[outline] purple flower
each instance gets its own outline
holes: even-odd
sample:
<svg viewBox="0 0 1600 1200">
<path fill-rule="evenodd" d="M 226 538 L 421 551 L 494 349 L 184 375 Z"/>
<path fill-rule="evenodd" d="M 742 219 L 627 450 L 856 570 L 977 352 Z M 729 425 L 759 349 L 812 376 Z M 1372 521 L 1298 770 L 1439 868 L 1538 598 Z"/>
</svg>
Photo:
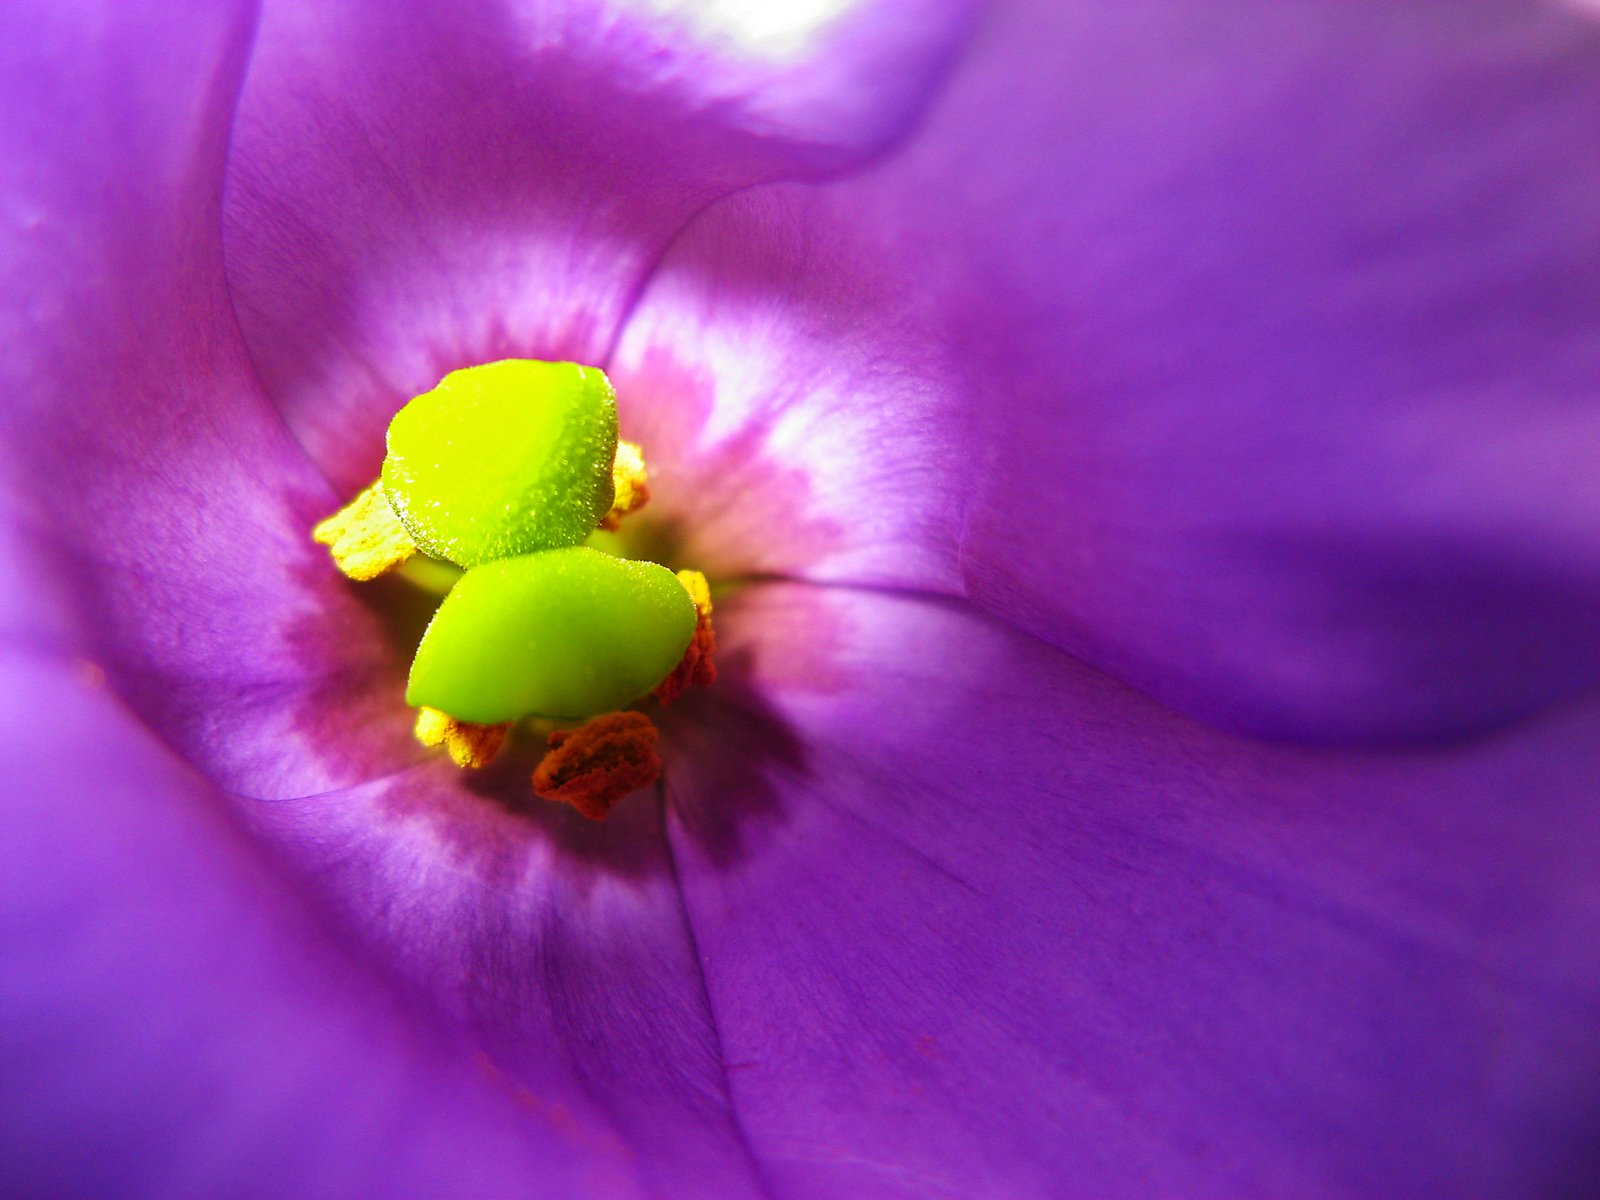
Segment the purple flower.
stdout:
<svg viewBox="0 0 1600 1200">
<path fill-rule="evenodd" d="M 1337 1197 L 1578 1195 L 1594 1177 L 1600 1004 L 1598 413 L 1599 32 L 1581 5 L 1229 1 L 1214 4 L 888 0 L 781 29 L 733 22 L 734 5 L 652 2 L 274 4 L 256 14 L 224 2 L 25 3 L 0 12 L 0 399 L 6 760 L 0 926 L 0 1187 L 7 1195 Z M 717 607 L 724 680 L 668 711 L 664 795 L 628 800 L 604 827 L 527 799 L 523 760 L 467 778 L 413 745 L 400 685 L 417 626 L 404 585 L 347 586 L 306 531 L 375 476 L 387 416 L 450 369 L 511 354 L 602 363 L 655 470 L 646 530 L 661 557 L 748 583 Z"/>
</svg>

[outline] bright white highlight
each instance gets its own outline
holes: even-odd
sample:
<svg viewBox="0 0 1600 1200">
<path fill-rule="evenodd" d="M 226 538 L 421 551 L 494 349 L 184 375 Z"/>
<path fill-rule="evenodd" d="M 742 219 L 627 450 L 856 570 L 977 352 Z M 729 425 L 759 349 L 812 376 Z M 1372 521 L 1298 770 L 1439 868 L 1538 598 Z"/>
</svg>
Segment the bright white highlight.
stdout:
<svg viewBox="0 0 1600 1200">
<path fill-rule="evenodd" d="M 731 41 L 742 49 L 773 57 L 792 55 L 805 49 L 836 19 L 855 5 L 855 0 L 643 0 L 648 9 L 676 17 L 696 35 L 710 40 Z"/>
</svg>

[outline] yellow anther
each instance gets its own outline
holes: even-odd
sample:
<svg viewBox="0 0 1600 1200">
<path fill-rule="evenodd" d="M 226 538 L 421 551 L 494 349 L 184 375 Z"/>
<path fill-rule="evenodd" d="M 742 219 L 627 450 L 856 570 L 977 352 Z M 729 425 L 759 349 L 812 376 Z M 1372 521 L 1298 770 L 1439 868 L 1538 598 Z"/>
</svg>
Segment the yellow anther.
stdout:
<svg viewBox="0 0 1600 1200">
<path fill-rule="evenodd" d="M 425 707 L 419 709 L 414 731 L 416 740 L 428 747 L 443 745 L 454 763 L 462 768 L 481 768 L 489 763 L 504 744 L 510 724 L 482 725 L 458 721 L 437 709 Z"/>
<path fill-rule="evenodd" d="M 329 546 L 338 569 L 349 578 L 359 581 L 370 580 L 398 566 L 417 552 L 417 547 L 387 500 L 380 481 L 364 490 L 347 506 L 318 524 L 312 531 L 313 541 Z"/>
<path fill-rule="evenodd" d="M 699 615 L 703 618 L 709 618 L 713 610 L 713 606 L 708 582 L 705 576 L 699 571 L 685 569 L 676 572 L 676 577 L 688 593 Z"/>
<path fill-rule="evenodd" d="M 691 640 L 678 666 L 651 693 L 663 704 L 669 703 L 690 686 L 713 684 L 718 676 L 714 660 L 716 643 L 711 617 L 713 607 L 708 582 L 701 572 L 681 569 L 675 575 L 690 596 L 697 613 L 697 623 Z"/>
<path fill-rule="evenodd" d="M 648 474 L 641 447 L 635 443 L 619 440 L 613 466 L 614 503 L 600 523 L 600 528 L 613 531 L 618 528 L 621 518 L 644 506 L 649 499 Z"/>
</svg>

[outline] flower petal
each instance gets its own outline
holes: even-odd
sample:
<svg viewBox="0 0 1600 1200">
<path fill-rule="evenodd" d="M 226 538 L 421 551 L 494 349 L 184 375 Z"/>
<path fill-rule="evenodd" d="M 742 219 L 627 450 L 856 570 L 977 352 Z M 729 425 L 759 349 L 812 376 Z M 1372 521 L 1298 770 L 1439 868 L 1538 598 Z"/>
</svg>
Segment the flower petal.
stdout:
<svg viewBox="0 0 1600 1200">
<path fill-rule="evenodd" d="M 832 3 L 828 21 L 775 30 L 772 9 L 756 5 L 549 3 L 303 3 L 268 4 L 235 131 L 227 215 L 229 274 L 253 357 L 272 396 L 313 456 L 347 492 L 370 481 L 382 456 L 381 429 L 399 405 L 455 368 L 509 356 L 604 362 L 620 317 L 673 234 L 709 199 L 755 181 L 840 167 L 881 144 L 910 119 L 964 29 L 969 0 L 897 0 L 886 7 Z"/>
<path fill-rule="evenodd" d="M 622 35 L 636 39 L 622 68 L 638 75 L 624 85 L 640 91 L 663 86 L 687 106 L 746 134 L 780 144 L 789 155 L 815 169 L 837 169 L 893 140 L 916 115 L 949 58 L 958 50 L 979 8 L 970 0 L 592 0 L 568 4 L 567 21 L 581 25 L 605 21 L 614 46 L 622 50 Z"/>
<path fill-rule="evenodd" d="M 108 694 L 44 658 L 10 654 L 0 663 L 4 840 L 0 855 L 0 1054 L 0 1187 L 7 1195 L 284 1197 L 288 1196 L 529 1195 L 640 1195 L 632 1164 L 616 1144 L 563 1123 L 561 1109 L 484 1072 L 469 1043 L 449 1038 L 327 934 L 322 918 L 279 878 L 218 795 L 173 760 Z"/>
<path fill-rule="evenodd" d="M 1600 186 L 1600 160 L 1571 151 L 1593 135 L 1600 96 L 1600 32 L 1589 17 L 1559 5 L 1507 3 L 1422 15 L 1372 5 L 1243 3 L 1186 15 L 1176 6 L 1044 5 L 997 33 L 988 58 L 950 98 L 929 155 L 985 185 L 951 217 L 981 231 L 969 267 L 1007 293 L 974 326 L 1006 341 L 999 385 L 1024 403 L 990 409 L 991 458 L 982 473 L 961 549 L 971 593 L 988 607 L 1198 715 L 1249 730 L 1323 740 L 1436 736 L 1497 724 L 1600 680 L 1600 500 L 1595 493 L 1600 253 L 1590 198 Z M 1081 47 L 1070 73 L 1027 47 Z M 1049 520 L 1017 520 L 1019 493 Z"/>
<path fill-rule="evenodd" d="M 1600 709 L 1594 703 L 1482 743 L 1432 752 L 1337 754 L 1256 744 L 1206 730 L 1024 636 L 946 602 L 770 584 L 718 602 L 719 633 L 742 667 L 723 676 L 766 700 L 765 712 L 702 692 L 664 733 L 673 846 L 740 1121 L 774 1191 L 785 1196 L 1491 1196 L 1560 1194 L 1592 1177 L 1600 1040 L 1597 743 Z"/>
<path fill-rule="evenodd" d="M 622 375 L 677 348 L 715 401 L 708 455 L 777 439 L 822 482 L 816 507 L 865 521 L 815 547 L 759 551 L 811 577 L 950 588 L 950 544 L 959 539 L 959 576 L 978 603 L 1195 715 L 1264 734 L 1327 741 L 1437 737 L 1503 722 L 1600 680 L 1600 494 L 1595 491 L 1600 241 L 1592 217 L 1600 160 L 1572 152 L 1593 135 L 1600 96 L 1600 29 L 1574 7 L 1499 2 L 1425 16 L 1369 4 L 1138 5 L 1039 1 L 998 7 L 925 125 L 900 154 L 821 189 L 791 186 L 738 195 L 705 213 L 675 246 L 625 337 Z"/>
<path fill-rule="evenodd" d="M 642 554 L 704 571 L 716 578 L 771 575 L 960 593 L 956 556 L 970 447 L 963 445 L 964 398 L 943 384 L 943 359 L 925 336 L 924 282 L 914 264 L 875 256 L 877 245 L 856 235 L 854 215 L 814 189 L 795 186 L 758 189 L 719 204 L 690 226 L 658 268 L 628 323 L 609 371 L 618 389 L 623 436 L 642 444 L 651 470 L 651 503 L 624 526 Z"/>
<path fill-rule="evenodd" d="M 7 5 L 0 34 L 8 59 L 0 78 L 0 192 L 12 230 L 0 246 L 0 392 L 0 480 L 8 560 L 20 564 L 17 580 L 0 601 L 1 631 L 32 644 L 48 643 L 95 661 L 124 697 L 214 778 L 256 795 L 317 791 L 388 766 L 409 742 L 403 712 L 376 702 L 402 687 L 382 628 L 348 593 L 307 531 L 338 504 L 256 386 L 233 319 L 221 266 L 219 210 L 226 137 L 254 18 L 249 6 L 196 3 L 177 6 Z"/>
<path fill-rule="evenodd" d="M 491 1057 L 496 1073 L 585 1143 L 626 1150 L 633 1170 L 651 1196 L 739 1196 L 758 1193 L 756 1175 L 729 1112 L 720 1056 L 662 833 L 659 801 L 652 792 L 631 796 L 600 826 L 568 808 L 533 799 L 529 782 L 537 755 L 530 739 L 515 739 L 494 765 L 468 774 L 441 760 L 385 780 L 327 795 L 249 805 L 252 823 L 273 842 L 337 926 L 400 986 Z"/>
</svg>

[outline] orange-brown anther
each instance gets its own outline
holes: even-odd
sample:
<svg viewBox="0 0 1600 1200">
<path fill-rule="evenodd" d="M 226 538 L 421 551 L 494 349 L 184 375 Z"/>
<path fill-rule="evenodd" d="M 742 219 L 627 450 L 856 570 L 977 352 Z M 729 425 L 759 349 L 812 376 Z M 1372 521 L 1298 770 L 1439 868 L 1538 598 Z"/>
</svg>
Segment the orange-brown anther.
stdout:
<svg viewBox="0 0 1600 1200">
<path fill-rule="evenodd" d="M 717 679 L 717 672 L 714 659 L 716 640 L 711 618 L 712 604 L 708 584 L 703 574 L 689 570 L 677 571 L 677 577 L 688 592 L 696 608 L 697 622 L 692 638 L 680 663 L 653 691 L 653 695 L 664 704 L 669 703 L 691 685 L 710 685 Z"/>
<path fill-rule="evenodd" d="M 575 730 L 558 730 L 548 735 L 549 750 L 533 774 L 533 792 L 543 799 L 570 804 L 586 817 L 600 822 L 622 797 L 659 779 L 662 763 L 655 749 L 658 732 L 647 716 L 634 712 L 615 712 L 596 717 Z"/>
<path fill-rule="evenodd" d="M 635 443 L 619 440 L 613 466 L 614 501 L 612 507 L 601 520 L 600 528 L 610 531 L 617 530 L 623 517 L 643 507 L 649 501 L 648 473 L 641 447 Z"/>
</svg>

